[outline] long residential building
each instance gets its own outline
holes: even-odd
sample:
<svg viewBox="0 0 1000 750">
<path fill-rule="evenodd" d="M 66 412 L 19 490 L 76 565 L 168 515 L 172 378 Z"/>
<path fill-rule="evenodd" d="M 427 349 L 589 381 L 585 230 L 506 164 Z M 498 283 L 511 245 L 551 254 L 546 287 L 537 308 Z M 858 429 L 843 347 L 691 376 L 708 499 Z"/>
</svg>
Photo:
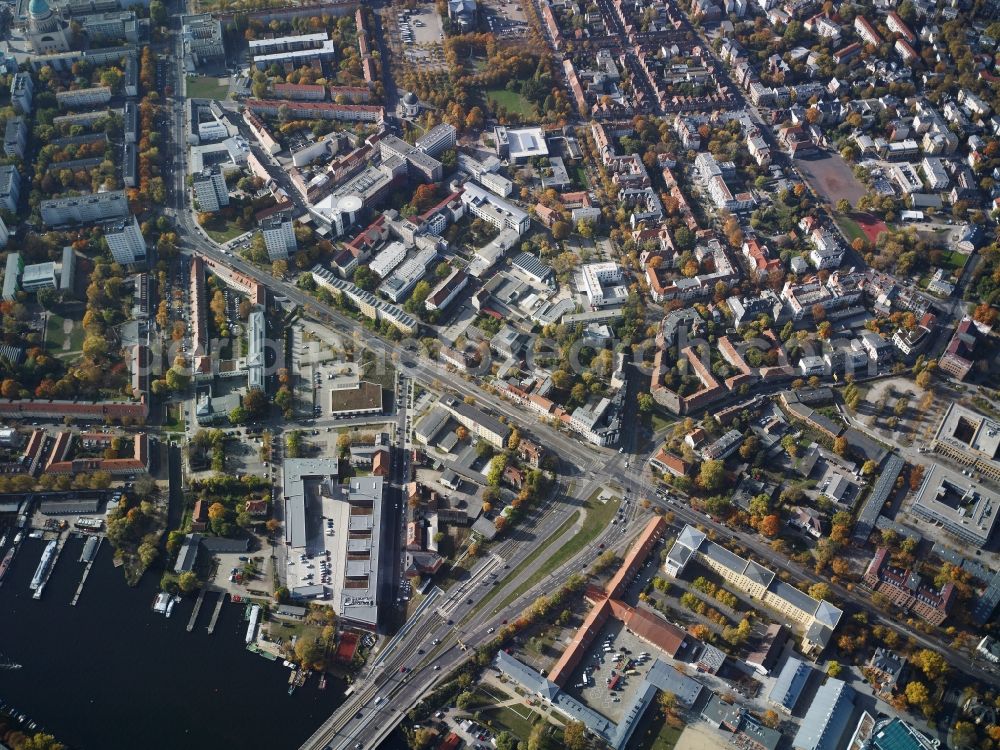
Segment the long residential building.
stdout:
<svg viewBox="0 0 1000 750">
<path fill-rule="evenodd" d="M 246 109 L 258 115 L 277 116 L 280 109 L 285 108 L 289 115 L 296 118 L 334 120 L 357 122 L 381 122 L 384 118 L 384 108 L 380 106 L 366 105 L 339 104 L 335 102 L 323 102 L 280 100 L 263 100 L 251 99 L 246 101 Z"/>
<path fill-rule="evenodd" d="M 750 560 L 746 560 L 707 538 L 707 534 L 687 524 L 668 553 L 664 568 L 667 573 L 673 577 L 680 575 L 690 560 L 694 558 L 716 572 L 740 590 L 798 623 L 803 629 L 803 646 L 806 651 L 822 651 L 829 641 L 842 616 L 842 611 L 825 600 L 818 600 L 778 579 L 774 572 Z"/>
<path fill-rule="evenodd" d="M 112 92 L 109 86 L 99 86 L 90 88 L 62 91 L 56 93 L 56 100 L 59 107 L 64 108 L 93 107 L 106 104 L 111 100 Z"/>
<path fill-rule="evenodd" d="M 46 226 L 55 227 L 77 224 L 85 224 L 114 219 L 125 218 L 129 215 L 128 201 L 124 191 L 108 191 L 86 195 L 43 200 L 40 205 L 41 218 Z"/>
<path fill-rule="evenodd" d="M 367 317 L 376 321 L 384 321 L 392 325 L 406 335 L 411 335 L 418 330 L 419 321 L 400 307 L 385 301 L 351 283 L 337 277 L 332 272 L 318 265 L 311 270 L 311 275 L 316 283 L 338 296 L 345 297 Z"/>
<path fill-rule="evenodd" d="M 455 419 L 469 430 L 472 434 L 485 440 L 500 449 L 505 449 L 511 432 L 511 428 L 499 420 L 485 413 L 474 406 L 465 403 L 452 395 L 444 395 L 439 402 Z"/>
</svg>

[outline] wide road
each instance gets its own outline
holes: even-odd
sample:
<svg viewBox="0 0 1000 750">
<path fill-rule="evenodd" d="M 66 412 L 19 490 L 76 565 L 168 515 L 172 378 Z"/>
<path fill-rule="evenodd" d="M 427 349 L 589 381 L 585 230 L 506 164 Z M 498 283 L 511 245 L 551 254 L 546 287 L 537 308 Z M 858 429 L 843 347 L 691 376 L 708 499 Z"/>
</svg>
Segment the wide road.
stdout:
<svg viewBox="0 0 1000 750">
<path fill-rule="evenodd" d="M 475 649 L 491 640 L 504 623 L 514 618 L 539 596 L 554 591 L 572 574 L 580 571 L 600 553 L 600 546 L 623 552 L 649 516 L 635 518 L 626 528 L 610 526 L 577 555 L 546 575 L 539 575 L 546 562 L 577 530 L 570 528 L 530 565 L 515 574 L 504 575 L 507 567 L 514 569 L 537 545 L 529 543 L 501 544 L 500 549 L 510 550 L 510 555 L 486 557 L 474 567 L 468 581 L 455 585 L 456 591 L 441 595 L 415 619 L 406 633 L 390 642 L 358 682 L 358 687 L 341 708 L 301 746 L 302 750 L 315 750 L 328 747 L 338 750 L 361 747 L 372 748 L 397 724 L 403 714 L 431 690 L 438 679 L 472 656 Z M 471 622 L 463 622 L 480 600 L 494 585 L 498 589 Z M 536 582 L 510 603 L 494 613 L 494 609 L 510 595 L 532 579 Z M 545 521 L 537 530 L 540 537 L 545 529 L 555 532 L 556 524 Z"/>
</svg>

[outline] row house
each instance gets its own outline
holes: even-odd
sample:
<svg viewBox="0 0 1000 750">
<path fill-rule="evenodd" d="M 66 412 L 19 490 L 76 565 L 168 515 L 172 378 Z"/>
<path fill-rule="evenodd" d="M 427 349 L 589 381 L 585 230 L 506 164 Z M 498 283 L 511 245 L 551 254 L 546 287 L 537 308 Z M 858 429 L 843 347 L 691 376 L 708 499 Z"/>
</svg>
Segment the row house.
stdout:
<svg viewBox="0 0 1000 750">
<path fill-rule="evenodd" d="M 895 11 L 890 11 L 887 15 L 885 22 L 887 27 L 893 32 L 897 34 L 904 39 L 909 45 L 916 44 L 917 38 L 915 34 Z"/>
<path fill-rule="evenodd" d="M 882 40 L 879 34 L 863 15 L 859 15 L 855 17 L 854 26 L 855 33 L 867 44 L 877 46 L 881 44 Z"/>
</svg>

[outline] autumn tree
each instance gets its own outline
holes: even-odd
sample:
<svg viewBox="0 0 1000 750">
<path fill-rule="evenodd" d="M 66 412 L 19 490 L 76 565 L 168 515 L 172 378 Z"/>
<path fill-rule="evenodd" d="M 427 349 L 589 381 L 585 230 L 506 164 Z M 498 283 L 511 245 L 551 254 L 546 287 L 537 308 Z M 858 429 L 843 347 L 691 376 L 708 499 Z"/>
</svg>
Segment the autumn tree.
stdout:
<svg viewBox="0 0 1000 750">
<path fill-rule="evenodd" d="M 582 721 L 569 721 L 563 729 L 563 747 L 567 750 L 585 750 L 588 746 L 586 731 L 586 727 Z"/>
<path fill-rule="evenodd" d="M 945 659 L 939 652 L 929 649 L 922 649 L 913 656 L 913 663 L 917 665 L 924 673 L 929 680 L 935 681 L 946 674 L 949 670 L 949 666 Z"/>
<path fill-rule="evenodd" d="M 763 712 L 760 718 L 763 725 L 770 728 L 775 729 L 780 725 L 781 721 L 780 717 L 777 712 L 769 709 Z"/>
<path fill-rule="evenodd" d="M 761 534 L 769 538 L 775 537 L 780 532 L 781 524 L 779 516 L 775 514 L 771 514 L 766 516 L 762 519 L 758 528 Z"/>
<path fill-rule="evenodd" d="M 929 692 L 927 688 L 922 682 L 916 681 L 911 681 L 906 686 L 905 691 L 906 699 L 910 706 L 919 707 L 929 702 Z"/>
<path fill-rule="evenodd" d="M 839 436 L 834 439 L 833 448 L 836 454 L 842 457 L 847 457 L 849 453 L 849 444 L 847 440 L 844 436 Z"/>
<path fill-rule="evenodd" d="M 810 596 L 816 599 L 828 599 L 830 596 L 830 587 L 826 583 L 820 582 L 809 587 L 808 592 Z"/>
</svg>

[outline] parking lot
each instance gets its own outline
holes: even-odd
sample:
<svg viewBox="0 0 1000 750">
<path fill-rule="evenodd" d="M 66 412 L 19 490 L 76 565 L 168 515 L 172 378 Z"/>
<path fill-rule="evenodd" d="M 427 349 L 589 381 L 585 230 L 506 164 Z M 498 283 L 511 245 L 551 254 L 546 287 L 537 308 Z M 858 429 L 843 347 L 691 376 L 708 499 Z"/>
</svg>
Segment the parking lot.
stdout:
<svg viewBox="0 0 1000 750">
<path fill-rule="evenodd" d="M 443 45 L 444 36 L 441 18 L 432 5 L 411 11 L 386 12 L 383 17 L 388 39 L 396 52 L 400 52 L 408 61 L 428 70 L 446 70 L 447 66 L 443 53 Z"/>
<path fill-rule="evenodd" d="M 214 586 L 234 594 L 246 596 L 252 590 L 270 590 L 270 582 L 265 580 L 266 572 L 266 556 L 270 550 L 254 553 L 217 553 L 212 557 L 216 565 L 215 575 L 212 582 Z"/>
<path fill-rule="evenodd" d="M 523 4 L 532 0 L 489 0 L 482 4 L 484 17 L 491 31 L 499 37 L 515 37 L 523 35 L 527 25 L 527 18 L 524 11 Z"/>
<path fill-rule="evenodd" d="M 569 692 L 615 723 L 620 722 L 625 708 L 631 703 L 642 682 L 642 678 L 657 657 L 654 648 L 626 630 L 622 622 L 612 618 L 596 637 L 566 687 Z"/>
</svg>

